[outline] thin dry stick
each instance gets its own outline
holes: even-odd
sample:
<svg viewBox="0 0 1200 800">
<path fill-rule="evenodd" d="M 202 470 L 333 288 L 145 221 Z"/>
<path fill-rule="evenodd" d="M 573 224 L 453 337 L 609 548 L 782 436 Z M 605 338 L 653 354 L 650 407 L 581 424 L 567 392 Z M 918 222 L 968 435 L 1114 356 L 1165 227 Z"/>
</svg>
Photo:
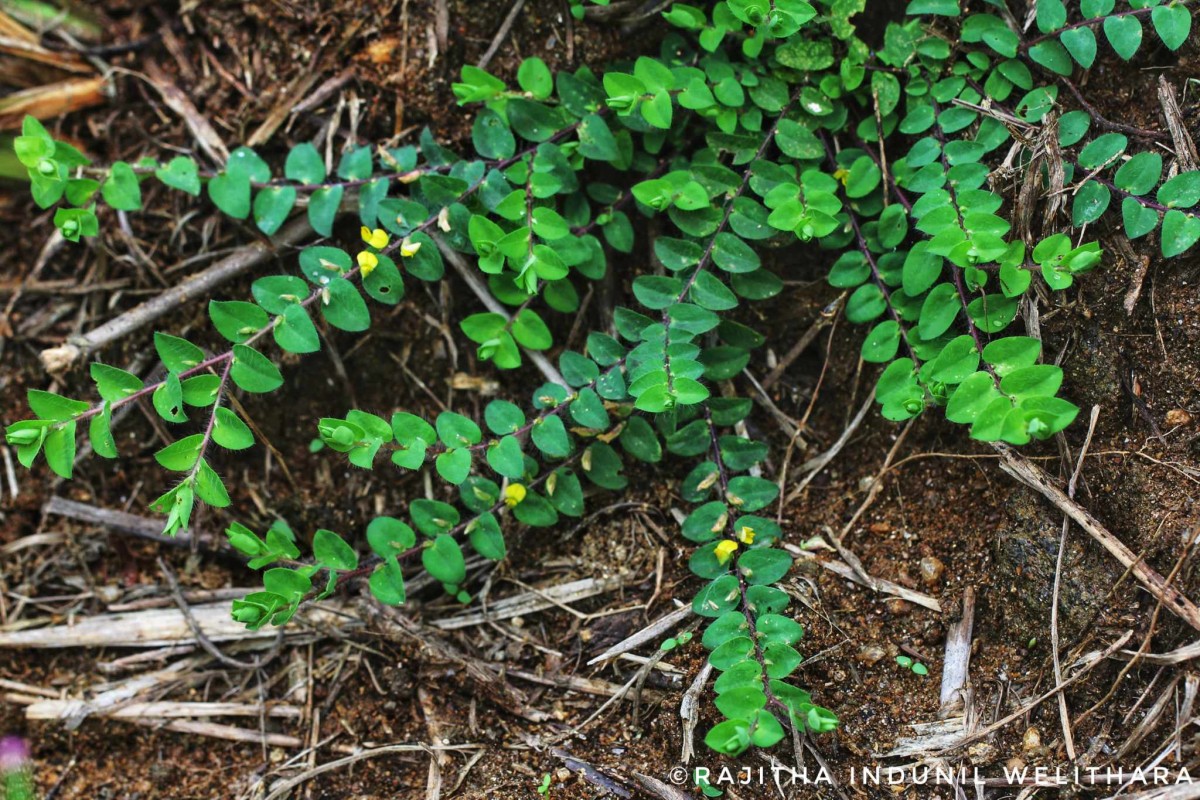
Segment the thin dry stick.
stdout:
<svg viewBox="0 0 1200 800">
<path fill-rule="evenodd" d="M 837 318 L 836 313 L 830 318 L 831 330 L 826 344 L 825 355 L 821 370 L 802 419 L 796 424 L 786 449 L 783 463 L 780 472 L 778 482 L 780 496 L 777 506 L 776 522 L 782 522 L 785 503 L 785 499 L 783 491 L 786 484 L 788 469 L 794 449 L 801 436 L 807 429 L 807 423 L 814 410 L 832 360 L 830 356 L 837 328 Z"/>
<path fill-rule="evenodd" d="M 473 744 L 445 745 L 405 744 L 385 746 L 362 751 L 321 765 L 275 785 L 264 800 L 276 800 L 286 795 L 294 788 L 326 772 L 333 771 L 365 759 L 397 753 L 441 751 L 462 751 L 479 749 L 479 745 Z"/>
<path fill-rule="evenodd" d="M 1146 564 L 1086 510 L 1055 485 L 1042 469 L 1007 447 L 993 445 L 1001 455 L 1001 469 L 1040 493 L 1066 513 L 1128 569 L 1151 594 L 1162 601 L 1165 607 L 1196 629 L 1200 631 L 1200 610 L 1185 596 L 1166 581 L 1161 574 Z"/>
<path fill-rule="evenodd" d="M 1059 646 L 1058 613 L 1062 567 L 1070 524 L 1070 517 L 1064 514 L 1052 594 L 1051 627 L 1051 638 L 1054 675 L 1056 682 L 1061 683 L 1063 679 Z M 1094 433 L 1100 410 L 1099 405 L 1094 405 L 1091 411 L 1088 432 L 1080 452 L 1068 486 L 1068 498 L 1074 498 L 1078 478 Z M 1073 763 L 1076 759 L 1074 741 L 1065 693 L 1059 693 L 1058 698 L 1059 713 L 1064 736 L 1064 742 L 1068 758 Z"/>
<path fill-rule="evenodd" d="M 777 365 L 768 373 L 761 383 L 764 390 L 769 390 L 780 378 L 786 370 L 809 346 L 822 330 L 832 324 L 845 300 L 848 293 L 844 292 L 823 309 L 818 317 L 805 332 L 779 361 Z"/>
<path fill-rule="evenodd" d="M 280 627 L 275 642 L 267 653 L 251 662 L 243 662 L 228 656 L 216 647 L 205 634 L 192 613 L 190 605 L 184 597 L 175 574 L 163 558 L 159 557 L 158 562 L 160 569 L 167 580 L 178 608 L 183 615 L 197 643 L 210 655 L 225 665 L 237 669 L 254 670 L 260 668 L 274 659 L 281 651 L 284 638 L 284 629 Z"/>
<path fill-rule="evenodd" d="M 975 610 L 975 592 L 973 587 L 967 587 L 964 593 L 961 618 L 950 627 L 947 633 L 944 653 L 940 699 L 939 717 L 944 718 L 963 712 L 965 706 L 963 692 L 969 678 L 969 667 Z M 1061 675 L 1055 679 L 1061 683 Z"/>
<path fill-rule="evenodd" d="M 278 232 L 272 239 L 256 241 L 246 245 L 182 284 L 175 286 L 82 336 L 73 336 L 61 345 L 43 350 L 39 356 L 47 372 L 57 373 L 77 364 L 91 352 L 115 341 L 149 324 L 190 301 L 207 295 L 216 288 L 238 276 L 277 253 L 280 249 L 297 245 L 313 232 L 306 218 L 302 215 L 296 218 Z"/>
<path fill-rule="evenodd" d="M 797 488 L 790 493 L 785 501 L 785 505 L 789 504 L 799 496 L 811 482 L 842 450 L 862 422 L 874 401 L 874 394 L 873 389 L 866 397 L 858 412 L 843 432 L 841 436 L 829 449 L 805 463 L 800 469 L 808 473 Z"/>
<path fill-rule="evenodd" d="M 1163 605 L 1163 599 L 1159 598 L 1149 622 L 1146 633 L 1138 649 L 1134 655 L 1118 674 L 1106 695 L 1089 709 L 1079 719 L 1080 723 L 1101 708 L 1105 707 L 1127 675 L 1136 666 L 1140 659 L 1149 649 Z M 1200 534 L 1200 529 L 1190 540 L 1185 543 L 1184 549 L 1166 580 L 1168 586 L 1172 583 L 1186 562 Z"/>
<path fill-rule="evenodd" d="M 1094 655 L 1093 659 L 1071 678 L 1061 682 L 1013 712 L 988 726 L 966 736 L 941 750 L 939 754 L 948 753 L 990 736 L 1013 721 L 1024 716 L 1050 697 L 1064 690 L 1080 680 L 1117 651 L 1133 637 L 1133 631 L 1127 631 L 1103 652 Z"/>
<path fill-rule="evenodd" d="M 509 33 L 517 17 L 525 4 L 526 0 L 517 0 L 505 18 L 489 46 L 477 64 L 480 69 L 484 69 L 497 52 Z"/>
</svg>

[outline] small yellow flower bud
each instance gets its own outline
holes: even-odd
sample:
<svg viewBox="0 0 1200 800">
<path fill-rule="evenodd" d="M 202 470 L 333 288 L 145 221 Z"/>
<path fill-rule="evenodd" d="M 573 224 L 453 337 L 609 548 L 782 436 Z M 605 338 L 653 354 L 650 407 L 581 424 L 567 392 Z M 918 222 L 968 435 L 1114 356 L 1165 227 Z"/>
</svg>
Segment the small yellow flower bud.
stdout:
<svg viewBox="0 0 1200 800">
<path fill-rule="evenodd" d="M 729 561 L 732 555 L 738 548 L 738 543 L 732 540 L 726 539 L 718 543 L 714 549 L 714 553 L 719 563 L 724 564 Z"/>
<path fill-rule="evenodd" d="M 375 254 L 368 251 L 362 251 L 357 254 L 357 261 L 362 277 L 365 278 L 378 266 L 379 260 Z"/>
<path fill-rule="evenodd" d="M 504 503 L 507 507 L 512 508 L 521 503 L 525 498 L 527 494 L 527 489 L 523 484 L 517 483 L 511 483 L 504 489 L 503 498 Z"/>
<path fill-rule="evenodd" d="M 744 544 L 749 545 L 753 543 L 755 538 L 755 532 L 750 526 L 743 526 L 737 533 L 737 538 Z"/>
<path fill-rule="evenodd" d="M 378 250 L 385 248 L 391 239 L 384 230 L 376 228 L 372 231 L 365 226 L 361 227 L 361 236 L 363 241 L 370 246 Z"/>
<path fill-rule="evenodd" d="M 401 256 L 405 258 L 409 258 L 417 254 L 421 247 L 421 242 L 411 242 L 407 236 L 401 243 L 400 252 Z"/>
</svg>

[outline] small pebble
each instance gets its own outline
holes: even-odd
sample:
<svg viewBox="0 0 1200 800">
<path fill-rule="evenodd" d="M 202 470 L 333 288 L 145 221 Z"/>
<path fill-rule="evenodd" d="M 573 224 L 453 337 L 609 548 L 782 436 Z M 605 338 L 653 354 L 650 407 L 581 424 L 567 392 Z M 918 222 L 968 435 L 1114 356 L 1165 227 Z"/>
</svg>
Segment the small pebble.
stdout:
<svg viewBox="0 0 1200 800">
<path fill-rule="evenodd" d="M 1190 424 L 1192 421 L 1192 415 L 1184 409 L 1176 408 L 1168 411 L 1165 419 L 1167 426 L 1178 426 Z"/>
<path fill-rule="evenodd" d="M 891 598 L 885 603 L 890 614 L 894 616 L 904 616 L 909 613 L 911 606 L 907 601 L 899 598 Z"/>
<path fill-rule="evenodd" d="M 1014 757 L 1007 760 L 1005 764 L 1006 770 L 1010 773 L 1018 773 L 1026 767 L 1024 760 L 1019 757 Z"/>
<path fill-rule="evenodd" d="M 1024 752 L 1028 753 L 1041 747 L 1041 743 L 1040 734 L 1036 728 L 1030 727 L 1025 732 L 1022 739 L 1022 747 Z"/>
<path fill-rule="evenodd" d="M 930 556 L 921 559 L 919 566 L 920 575 L 922 580 L 926 585 L 931 586 L 936 584 L 941 580 L 945 567 L 941 560 L 934 556 Z"/>
<path fill-rule="evenodd" d="M 873 666 L 885 657 L 886 653 L 882 648 L 875 646 L 868 646 L 861 649 L 858 654 L 858 660 L 866 666 Z"/>
<path fill-rule="evenodd" d="M 984 766 L 992 763 L 996 760 L 998 753 L 997 748 L 992 744 L 985 742 L 980 742 L 968 748 L 967 754 L 973 765 Z"/>
</svg>

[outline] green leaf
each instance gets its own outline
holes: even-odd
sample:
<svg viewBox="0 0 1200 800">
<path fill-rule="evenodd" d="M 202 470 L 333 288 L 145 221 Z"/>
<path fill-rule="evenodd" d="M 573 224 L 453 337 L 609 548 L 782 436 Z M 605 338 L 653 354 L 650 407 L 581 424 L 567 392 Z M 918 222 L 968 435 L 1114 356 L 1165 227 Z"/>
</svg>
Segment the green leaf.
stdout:
<svg viewBox="0 0 1200 800">
<path fill-rule="evenodd" d="M 236 219 L 245 219 L 251 211 L 251 185 L 250 178 L 243 172 L 226 171 L 215 176 L 208 182 L 208 189 L 209 197 L 217 208 L 227 215 Z"/>
<path fill-rule="evenodd" d="M 90 376 L 97 385 L 97 389 L 102 399 L 109 402 L 115 402 L 123 399 L 142 389 L 144 385 L 142 380 L 128 372 L 114 367 L 97 362 L 93 362 L 90 366 Z"/>
<path fill-rule="evenodd" d="M 445 534 L 441 534 L 436 537 L 430 546 L 425 547 L 422 551 L 422 563 L 426 570 L 434 578 L 441 583 L 456 587 L 464 581 L 466 576 L 465 564 L 461 549 L 457 542 L 451 537 Z"/>
<path fill-rule="evenodd" d="M 947 405 L 946 416 L 948 420 L 963 424 L 973 424 L 979 417 L 993 402 L 1004 399 L 996 387 L 991 374 L 981 371 L 967 378 L 950 397 Z"/>
<path fill-rule="evenodd" d="M 348 279 L 340 278 L 331 281 L 326 288 L 326 294 L 320 305 L 322 315 L 327 322 L 334 327 L 344 331 L 353 332 L 366 331 L 370 326 L 370 311 L 358 290 Z"/>
<path fill-rule="evenodd" d="M 201 184 L 196 163 L 192 158 L 184 156 L 178 156 L 171 159 L 167 164 L 156 169 L 155 176 L 164 184 L 170 187 L 187 193 L 193 196 L 200 196 Z"/>
<path fill-rule="evenodd" d="M 723 270 L 734 273 L 746 273 L 756 271 L 761 265 L 761 261 L 753 249 L 740 238 L 730 233 L 722 232 L 714 237 L 711 254 L 714 262 Z"/>
<path fill-rule="evenodd" d="M 327 175 L 324 161 L 316 147 L 311 142 L 302 142 L 291 149 L 286 159 L 284 171 L 285 177 L 289 180 L 308 185 L 314 185 L 323 182 Z"/>
<path fill-rule="evenodd" d="M 1157 227 L 1159 222 L 1158 212 L 1154 209 L 1146 207 L 1132 197 L 1125 197 L 1122 202 L 1122 217 L 1126 235 L 1131 239 L 1135 239 L 1147 234 Z"/>
<path fill-rule="evenodd" d="M 512 480 L 520 480 L 524 475 L 525 469 L 524 454 L 519 440 L 514 436 L 503 436 L 494 446 L 487 447 L 486 453 L 486 459 L 489 465 L 499 474 Z"/>
<path fill-rule="evenodd" d="M 487 406 L 484 413 L 485 421 L 489 429 L 498 436 L 516 432 L 525 424 L 526 418 L 519 406 L 504 400 L 493 400 Z"/>
<path fill-rule="evenodd" d="M 447 482 L 457 485 L 465 481 L 470 472 L 472 459 L 470 451 L 465 449 L 450 449 L 438 455 L 435 462 L 435 466 L 438 473 Z"/>
<path fill-rule="evenodd" d="M 553 344 L 553 339 L 551 333 L 539 315 L 531 309 L 525 308 L 520 311 L 513 320 L 511 328 L 512 335 L 521 346 L 533 350 L 548 350 Z"/>
<path fill-rule="evenodd" d="M 1108 40 L 1119 57 L 1127 61 L 1136 53 L 1141 44 L 1143 33 L 1142 25 L 1138 18 L 1132 15 L 1110 16 L 1104 19 L 1103 30 Z"/>
<path fill-rule="evenodd" d="M 779 491 L 778 485 L 765 479 L 752 476 L 738 476 L 729 481 L 726 497 L 730 504 L 744 512 L 751 512 L 764 508 L 777 498 Z"/>
<path fill-rule="evenodd" d="M 142 201 L 140 188 L 136 174 L 131 166 L 123 161 L 117 161 L 112 165 L 109 176 L 104 182 L 101 188 L 101 193 L 106 203 L 113 208 L 122 211 L 135 211 L 141 209 Z"/>
<path fill-rule="evenodd" d="M 528 57 L 523 60 L 518 70 L 517 79 L 521 88 L 532 95 L 536 100 L 545 100 L 552 94 L 554 87 L 553 78 L 549 69 L 543 60 L 537 57 Z"/>
<path fill-rule="evenodd" d="M 106 402 L 101 413 L 94 415 L 90 421 L 88 435 L 94 451 L 98 455 L 105 458 L 118 458 L 118 453 L 115 442 L 111 432 L 111 404 Z"/>
<path fill-rule="evenodd" d="M 991 365 L 997 374 L 1002 377 L 1017 369 L 1035 364 L 1041 352 L 1041 342 L 1031 337 L 1023 336 L 1013 336 L 993 341 L 984 347 L 982 355 L 984 360 Z"/>
<path fill-rule="evenodd" d="M 41 390 L 31 390 L 27 391 L 27 401 L 35 415 L 42 420 L 68 421 L 83 413 L 89 409 L 89 404 Z"/>
<path fill-rule="evenodd" d="M 241 344 L 269 325 L 269 318 L 266 312 L 256 304 L 242 301 L 218 301 L 214 300 L 209 302 L 209 315 L 218 332 L 231 342 Z"/>
<path fill-rule="evenodd" d="M 409 509 L 413 522 L 419 530 L 429 536 L 435 536 L 446 533 L 453 529 L 460 521 L 459 512 L 452 506 L 442 502 L 423 499 L 412 501 Z"/>
<path fill-rule="evenodd" d="M 217 407 L 212 433 L 213 441 L 224 448 L 232 450 L 240 450 L 248 448 L 254 444 L 254 437 L 250 430 L 237 414 L 225 407 Z"/>
<path fill-rule="evenodd" d="M 881 290 L 874 283 L 866 283 L 861 286 L 851 295 L 846 304 L 846 318 L 854 323 L 861 324 L 874 320 L 887 311 L 887 302 Z"/>
<path fill-rule="evenodd" d="M 190 471 L 196 463 L 205 439 L 204 434 L 194 434 L 177 441 L 159 450 L 155 455 L 156 461 L 164 468 L 172 471 L 183 472 Z"/>
<path fill-rule="evenodd" d="M 286 220 L 296 202 L 297 194 L 295 188 L 288 186 L 265 188 L 259 191 L 253 200 L 253 218 L 258 228 L 265 234 L 269 236 L 275 233 Z"/>
<path fill-rule="evenodd" d="M 1063 373 L 1059 366 L 1047 364 L 1037 364 L 1014 369 L 1002 378 L 1000 386 L 1001 391 L 1019 400 L 1029 397 L 1047 397 L 1054 396 L 1062 385 Z"/>
<path fill-rule="evenodd" d="M 985 333 L 996 333 L 1007 327 L 1015 317 L 1018 309 L 1018 298 L 1007 298 L 1002 295 L 990 294 L 982 297 L 976 297 L 968 306 L 967 311 L 976 325 Z"/>
<path fill-rule="evenodd" d="M 438 437 L 447 448 L 452 449 L 471 446 L 479 443 L 482 438 L 482 431 L 473 421 L 466 417 L 453 412 L 442 412 L 436 419 L 435 424 Z"/>
<path fill-rule="evenodd" d="M 1121 166 L 1114 175 L 1113 182 L 1119 188 L 1135 195 L 1145 195 L 1157 185 L 1162 173 L 1163 161 L 1161 155 L 1155 152 L 1143 152 L 1132 157 Z"/>
<path fill-rule="evenodd" d="M 195 493 L 202 501 L 216 508 L 225 508 L 231 504 L 231 499 L 225 486 L 219 475 L 213 470 L 206 460 L 200 459 L 194 481 Z"/>
<path fill-rule="evenodd" d="M 960 301 L 955 286 L 949 282 L 938 284 L 929 292 L 921 308 L 918 330 L 920 336 L 924 341 L 936 338 L 948 330 L 961 310 Z"/>
<path fill-rule="evenodd" d="M 315 532 L 312 546 L 314 558 L 322 565 L 334 570 L 343 571 L 353 570 L 357 568 L 359 561 L 357 553 L 337 534 L 332 531 L 324 529 L 320 529 Z"/>
<path fill-rule="evenodd" d="M 931 380 L 950 385 L 960 384 L 977 370 L 980 357 L 971 335 L 961 335 L 948 342 L 939 355 L 929 364 L 929 372 Z"/>
<path fill-rule="evenodd" d="M 337 172 L 338 177 L 344 180 L 364 180 L 371 177 L 373 170 L 372 147 L 365 146 L 355 147 L 344 151 L 339 161 Z"/>
<path fill-rule="evenodd" d="M 1067 11 L 1061 0 L 1038 0 L 1036 11 L 1036 21 L 1038 29 L 1043 33 L 1052 33 L 1063 27 L 1067 20 Z"/>
<path fill-rule="evenodd" d="M 601 373 L 595 362 L 588 358 L 572 351 L 564 351 L 559 357 L 559 368 L 568 385 L 575 387 L 585 386 L 597 380 Z"/>
<path fill-rule="evenodd" d="M 253 393 L 264 393 L 273 391 L 283 384 L 283 377 L 273 362 L 256 350 L 245 345 L 235 344 L 233 348 L 233 362 L 230 375 L 235 384 L 244 390 Z"/>
<path fill-rule="evenodd" d="M 960 14 L 958 0 L 910 0 L 906 11 L 906 15 L 913 16 L 923 14 L 956 17 Z"/>
<path fill-rule="evenodd" d="M 580 389 L 577 399 L 570 404 L 569 408 L 571 416 L 579 425 L 597 430 L 606 430 L 609 425 L 609 418 L 603 402 L 594 390 L 590 388 Z"/>
<path fill-rule="evenodd" d="M 332 227 L 343 198 L 345 188 L 341 185 L 337 185 L 318 189 L 310 195 L 307 209 L 308 219 L 314 231 L 323 236 L 332 236 Z"/>
<path fill-rule="evenodd" d="M 1076 228 L 1095 221 L 1107 210 L 1111 200 L 1111 193 L 1108 187 L 1094 180 L 1089 180 L 1076 192 L 1072 206 L 1072 223 Z"/>
<path fill-rule="evenodd" d="M 1066 48 L 1058 40 L 1048 39 L 1032 46 L 1028 52 L 1029 57 L 1036 63 L 1052 72 L 1062 76 L 1070 76 L 1074 66 L 1071 58 Z M 1039 1 L 1039 9 L 1044 4 Z"/>
<path fill-rule="evenodd" d="M 1063 31 L 1059 38 L 1065 48 L 1080 66 L 1088 70 L 1094 63 L 1097 51 L 1097 44 L 1095 35 L 1091 27 L 1081 27 Z"/>
<path fill-rule="evenodd" d="M 152 403 L 159 414 L 165 420 L 178 423 L 185 422 L 187 418 L 183 411 L 183 403 L 182 386 L 177 374 L 171 372 L 167 377 L 152 393 Z"/>
<path fill-rule="evenodd" d="M 1099 136 L 1081 150 L 1078 160 L 1081 166 L 1089 170 L 1098 168 L 1113 161 L 1117 157 L 1124 152 L 1128 144 L 1128 140 L 1125 135 L 1118 133 L 1110 133 Z"/>
<path fill-rule="evenodd" d="M 1187 40 L 1192 26 L 1192 10 L 1177 0 L 1173 0 L 1167 4 L 1155 6 L 1151 12 L 1151 20 L 1156 32 L 1167 48 L 1173 51 L 1178 50 Z"/>
<path fill-rule="evenodd" d="M 381 254 L 377 256 L 379 262 L 373 271 L 362 280 L 363 288 L 370 297 L 378 302 L 393 306 L 399 303 L 404 298 L 404 287 L 402 275 L 392 259 L 386 255 Z"/>
<path fill-rule="evenodd" d="M 381 516 L 372 520 L 368 525 L 366 533 L 368 544 L 374 553 L 383 558 L 395 557 L 413 547 L 416 540 L 415 534 L 409 526 L 400 520 L 387 516 Z"/>
<path fill-rule="evenodd" d="M 300 354 L 316 352 L 320 349 L 319 335 L 306 309 L 297 304 L 289 304 L 276 320 L 273 329 L 273 336 L 278 345 L 286 351 Z"/>
<path fill-rule="evenodd" d="M 872 363 L 886 363 L 896 356 L 901 340 L 900 326 L 895 320 L 887 320 L 876 325 L 864 340 L 861 353 L 863 360 Z"/>
<path fill-rule="evenodd" d="M 1194 216 L 1172 208 L 1164 215 L 1161 235 L 1163 256 L 1169 258 L 1181 254 L 1193 246 L 1200 238 L 1200 219 Z"/>
<path fill-rule="evenodd" d="M 851 166 L 846 180 L 845 189 L 846 196 L 855 199 L 865 197 L 879 185 L 881 180 L 881 173 L 877 164 L 868 156 L 859 156 Z"/>
<path fill-rule="evenodd" d="M 532 440 L 536 447 L 547 457 L 560 459 L 565 458 L 571 454 L 571 443 L 562 420 L 557 416 L 548 416 L 535 423 L 532 429 Z"/>
<path fill-rule="evenodd" d="M 739 557 L 736 566 L 750 585 L 775 584 L 790 570 L 792 559 L 785 551 L 773 548 L 751 549 Z"/>
<path fill-rule="evenodd" d="M 472 130 L 472 142 L 478 154 L 484 158 L 495 159 L 508 159 L 516 152 L 516 140 L 504 119 L 495 111 L 484 107 L 477 115 Z"/>
<path fill-rule="evenodd" d="M 492 513 L 484 513 L 467 526 L 468 540 L 474 550 L 482 556 L 491 560 L 502 560 L 506 555 L 506 543 L 498 522 Z"/>
<path fill-rule="evenodd" d="M 582 119 L 576 133 L 579 140 L 579 153 L 589 159 L 605 161 L 616 161 L 621 155 L 618 143 L 604 119 L 597 114 L 589 114 Z"/>
<path fill-rule="evenodd" d="M 379 565 L 371 575 L 368 582 L 370 591 L 375 598 L 386 605 L 398 606 L 403 604 L 406 600 L 406 594 L 402 571 L 394 558 Z"/>
<path fill-rule="evenodd" d="M 1180 173 L 1163 184 L 1159 189 L 1156 196 L 1159 202 L 1171 208 L 1190 208 L 1200 203 L 1200 171 L 1193 171 Z"/>
<path fill-rule="evenodd" d="M 76 452 L 76 442 L 75 437 L 77 423 L 73 420 L 58 427 L 52 428 L 46 436 L 43 446 L 43 451 L 48 465 L 54 473 L 63 478 L 68 479 L 72 477 L 74 463 Z"/>
<path fill-rule="evenodd" d="M 908 219 L 907 214 L 903 206 L 896 204 L 888 207 L 882 212 L 878 223 L 877 234 L 881 245 L 886 248 L 894 248 L 900 245 L 906 238 L 908 231 Z"/>
</svg>

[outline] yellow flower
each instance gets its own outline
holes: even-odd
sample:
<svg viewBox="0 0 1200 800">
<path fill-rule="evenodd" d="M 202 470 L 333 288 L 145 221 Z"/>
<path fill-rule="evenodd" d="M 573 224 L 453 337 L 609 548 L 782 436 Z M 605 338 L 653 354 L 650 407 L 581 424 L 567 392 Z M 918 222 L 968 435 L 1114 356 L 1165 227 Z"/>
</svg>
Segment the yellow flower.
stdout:
<svg viewBox="0 0 1200 800">
<path fill-rule="evenodd" d="M 357 262 L 360 269 L 361 275 L 364 278 L 368 277 L 374 269 L 378 266 L 379 260 L 376 254 L 364 250 L 357 254 Z"/>
<path fill-rule="evenodd" d="M 850 172 L 844 168 L 839 167 L 833 174 L 834 178 L 840 181 L 843 185 L 847 184 Z"/>
<path fill-rule="evenodd" d="M 714 549 L 714 553 L 719 563 L 724 564 L 729 561 L 732 555 L 738 548 L 738 542 L 726 539 L 719 542 Z"/>
<path fill-rule="evenodd" d="M 364 226 L 361 229 L 361 236 L 363 241 L 370 246 L 378 250 L 382 249 L 388 245 L 390 238 L 384 230 L 380 229 L 371 230 Z"/>
<path fill-rule="evenodd" d="M 421 242 L 411 242 L 407 236 L 401 243 L 400 252 L 401 256 L 405 258 L 409 258 L 415 255 L 421 249 Z"/>
<path fill-rule="evenodd" d="M 750 526 L 743 526 L 737 533 L 737 538 L 744 544 L 749 545 L 753 543 L 755 538 L 755 532 Z"/>
<path fill-rule="evenodd" d="M 519 483 L 511 483 L 505 489 L 503 495 L 503 501 L 507 507 L 512 508 L 521 503 L 527 495 L 527 491 L 525 486 Z"/>
</svg>

